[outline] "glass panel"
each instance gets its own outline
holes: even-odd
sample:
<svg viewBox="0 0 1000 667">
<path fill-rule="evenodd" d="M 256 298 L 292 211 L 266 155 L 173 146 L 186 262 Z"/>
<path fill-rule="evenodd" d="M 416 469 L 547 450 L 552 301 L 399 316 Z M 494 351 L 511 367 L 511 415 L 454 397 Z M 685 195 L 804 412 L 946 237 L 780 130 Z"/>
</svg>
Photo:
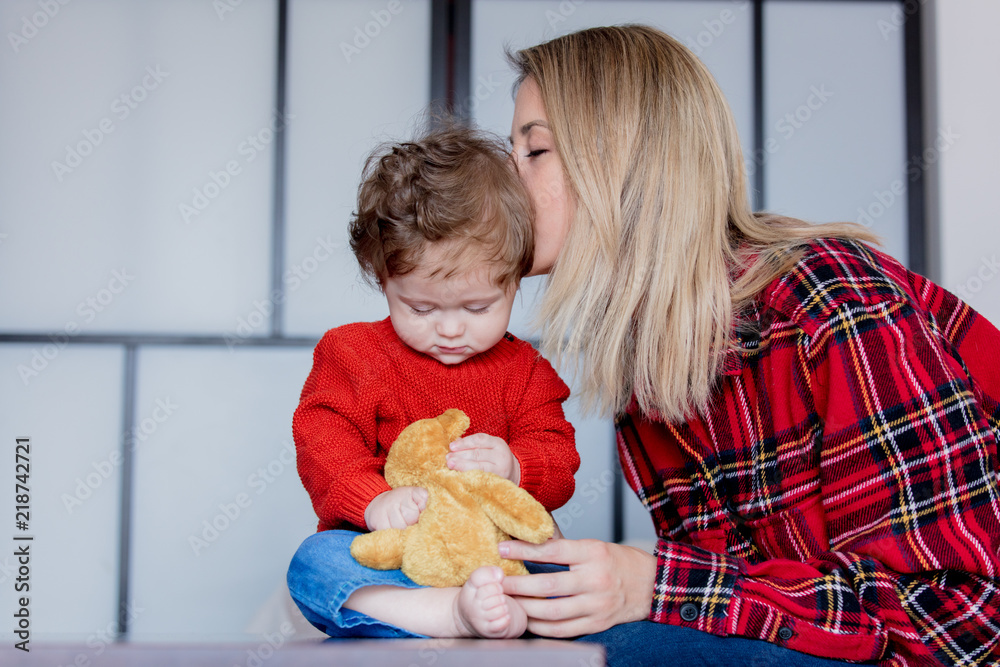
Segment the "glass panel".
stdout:
<svg viewBox="0 0 1000 667">
<path fill-rule="evenodd" d="M 573 539 L 593 538 L 609 541 L 613 536 L 612 519 L 614 488 L 614 477 L 618 469 L 614 429 L 608 420 L 583 417 L 576 400 L 572 398 L 564 406 L 567 418 L 574 425 L 576 444 L 581 460 L 581 466 L 575 477 L 576 487 L 574 494 L 567 504 L 552 513 L 565 537 Z"/>
<path fill-rule="evenodd" d="M 272 156 L 270 146 L 274 116 L 276 7 L 274 0 L 244 0 L 230 13 L 217 14 L 217 4 L 197 0 L 99 1 L 80 3 L 0 2 L 0 21 L 25 38 L 0 58 L 0 84 L 7 100 L 17 100 L 0 108 L 0 177 L 0 230 L 4 233 L 0 271 L 0 330 L 59 330 L 72 321 L 83 331 L 158 331 L 217 332 L 233 328 L 268 282 Z"/>
<path fill-rule="evenodd" d="M 934 35 L 937 60 L 935 78 L 938 124 L 934 131 L 934 143 L 925 149 L 924 160 L 938 169 L 940 187 L 937 235 L 941 242 L 930 247 L 931 254 L 940 253 L 940 276 L 945 286 L 988 318 L 994 324 L 1000 327 L 1000 227 L 996 223 L 997 154 L 1000 147 L 1000 132 L 996 120 L 996 111 L 1000 106 L 1000 90 L 994 85 L 996 66 L 1000 61 L 1000 43 L 993 34 L 1000 12 L 998 3 L 939 3 L 934 6 Z"/>
<path fill-rule="evenodd" d="M 636 22 L 656 26 L 687 44 L 713 72 L 731 104 L 746 147 L 752 139 L 752 64 L 750 3 L 716 2 L 526 2 L 518 0 L 477 0 L 473 5 L 472 92 L 464 104 L 481 126 L 507 137 L 514 108 L 511 89 L 514 78 L 503 56 L 505 45 L 514 50 L 586 27 Z M 577 429 L 577 440 L 582 462 L 574 498 L 555 514 L 567 537 L 612 538 L 613 476 L 618 470 L 613 429 L 608 420 L 584 419 L 571 399 L 566 411 Z M 626 489 L 624 538 L 647 548 L 654 535 L 650 519 L 630 490 Z M 529 278 L 522 283 L 522 296 L 516 304 L 510 328 L 516 335 L 531 336 L 530 317 L 544 278 Z"/>
<path fill-rule="evenodd" d="M 350 322 L 379 320 L 389 315 L 382 295 L 360 283 L 356 262 L 347 244 L 347 226 L 351 212 L 356 209 L 356 196 L 364 157 L 381 141 L 399 139 L 411 134 L 430 98 L 430 4 L 428 0 L 341 2 L 296 0 L 290 4 L 289 73 L 289 110 L 294 119 L 289 123 L 286 272 L 283 279 L 287 297 L 286 326 L 288 334 L 318 336 L 331 327 Z"/>
<path fill-rule="evenodd" d="M 134 619 L 132 639 L 147 640 L 229 636 L 251 631 L 258 615 L 267 613 L 277 593 L 285 591 L 285 571 L 296 548 L 316 527 L 316 517 L 296 471 L 290 421 L 311 363 L 311 349 L 240 349 L 236 350 L 164 347 L 140 352 L 137 415 L 169 414 L 136 450 L 132 585 L 134 605 L 145 610 Z"/>
<path fill-rule="evenodd" d="M 715 2 L 667 2 L 591 0 L 584 3 L 562 2 L 530 2 L 518 0 L 478 0 L 473 3 L 472 52 L 472 95 L 464 103 L 480 125 L 505 137 L 509 135 L 513 109 L 511 90 L 514 77 L 504 58 L 504 46 L 514 50 L 539 43 L 557 36 L 588 27 L 629 23 L 644 23 L 660 28 L 690 46 L 713 72 L 733 109 L 746 147 L 752 139 L 752 96 L 751 3 Z M 522 284 L 523 297 L 516 303 L 510 329 L 516 335 L 528 337 L 532 330 L 530 322 L 534 304 L 544 279 L 539 277 L 526 279 Z"/>
<path fill-rule="evenodd" d="M 0 509 L 10 522 L 8 535 L 30 535 L 34 540 L 22 543 L 8 541 L 0 558 L 0 612 L 8 621 L 21 608 L 14 606 L 22 594 L 29 599 L 30 640 L 72 640 L 98 647 L 113 641 L 117 619 L 119 506 L 121 489 L 123 353 L 120 347 L 70 345 L 58 338 L 51 343 L 3 345 L 0 350 L 0 439 L 3 449 Z M 16 483 L 28 485 L 28 530 L 15 530 L 15 501 Z M 17 479 L 15 442 L 17 437 L 29 437 L 27 478 Z M 16 581 L 22 576 L 14 549 L 25 544 L 29 548 L 27 581 Z M 13 625 L 7 624 L 0 633 L 12 644 Z M 19 592 L 15 585 L 29 586 Z"/>
<path fill-rule="evenodd" d="M 903 31 L 892 21 L 896 2 L 765 2 L 765 89 L 766 209 L 818 222 L 847 220 L 864 223 L 884 239 L 886 251 L 905 262 L 906 258 L 906 191 L 910 173 L 905 163 L 905 108 L 903 68 Z"/>
</svg>

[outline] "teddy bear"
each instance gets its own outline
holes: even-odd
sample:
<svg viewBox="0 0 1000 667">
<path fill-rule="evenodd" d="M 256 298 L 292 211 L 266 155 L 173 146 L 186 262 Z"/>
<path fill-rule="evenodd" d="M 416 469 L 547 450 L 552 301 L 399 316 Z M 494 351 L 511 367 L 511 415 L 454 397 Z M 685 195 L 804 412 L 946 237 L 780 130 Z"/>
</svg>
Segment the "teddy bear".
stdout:
<svg viewBox="0 0 1000 667">
<path fill-rule="evenodd" d="M 446 462 L 450 443 L 462 436 L 471 423 L 467 415 L 459 409 L 450 409 L 437 417 L 415 421 L 403 430 L 390 448 L 384 468 L 385 479 L 391 487 L 416 486 L 425 488 L 428 493 L 426 505 L 415 524 L 403 529 L 384 529 L 360 535 L 353 540 L 350 552 L 361 565 L 380 570 L 399 569 L 417 584 L 438 587 L 462 586 L 475 569 L 488 565 L 500 566 L 506 575 L 528 574 L 522 562 L 500 558 L 497 544 L 512 537 L 538 544 L 553 536 L 554 522 L 543 506 L 528 493 L 508 480 L 495 474 L 478 470 L 459 472 L 448 468 Z"/>
</svg>

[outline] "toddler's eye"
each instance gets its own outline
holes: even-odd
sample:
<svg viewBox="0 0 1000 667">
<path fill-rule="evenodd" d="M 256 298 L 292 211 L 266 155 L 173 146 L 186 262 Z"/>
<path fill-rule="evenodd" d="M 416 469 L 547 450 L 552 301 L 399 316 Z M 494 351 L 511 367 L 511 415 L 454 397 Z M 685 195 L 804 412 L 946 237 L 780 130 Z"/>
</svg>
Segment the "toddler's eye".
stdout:
<svg viewBox="0 0 1000 667">
<path fill-rule="evenodd" d="M 467 311 L 474 314 L 484 314 L 489 312 L 490 306 L 483 306 L 481 307 L 466 307 Z"/>
<path fill-rule="evenodd" d="M 431 308 L 425 308 L 421 309 L 411 306 L 409 307 L 410 311 L 415 315 L 420 316 L 424 316 L 430 314 L 435 309 Z"/>
</svg>

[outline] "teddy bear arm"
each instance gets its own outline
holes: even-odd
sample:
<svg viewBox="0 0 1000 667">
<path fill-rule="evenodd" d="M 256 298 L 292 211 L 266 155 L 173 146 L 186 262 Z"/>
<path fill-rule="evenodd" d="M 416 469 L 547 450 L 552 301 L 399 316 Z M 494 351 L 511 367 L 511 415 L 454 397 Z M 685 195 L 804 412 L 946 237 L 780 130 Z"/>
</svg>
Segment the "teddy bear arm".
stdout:
<svg viewBox="0 0 1000 667">
<path fill-rule="evenodd" d="M 357 536 L 351 543 L 350 553 L 358 563 L 372 569 L 383 570 L 399 569 L 402 565 L 404 546 L 404 529 L 392 529 L 379 530 Z"/>
<path fill-rule="evenodd" d="M 552 518 L 542 505 L 528 493 L 507 480 L 496 475 L 479 471 L 468 471 L 466 482 L 484 512 L 501 530 L 515 538 L 539 544 L 553 536 L 554 526 Z"/>
</svg>

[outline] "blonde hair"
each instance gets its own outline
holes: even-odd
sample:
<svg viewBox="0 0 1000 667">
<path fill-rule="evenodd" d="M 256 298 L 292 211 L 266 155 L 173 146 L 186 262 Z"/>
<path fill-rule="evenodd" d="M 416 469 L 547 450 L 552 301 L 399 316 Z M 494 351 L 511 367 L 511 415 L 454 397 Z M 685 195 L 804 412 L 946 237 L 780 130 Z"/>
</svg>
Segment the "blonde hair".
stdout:
<svg viewBox="0 0 1000 667">
<path fill-rule="evenodd" d="M 358 191 L 358 207 L 350 221 L 350 244 L 365 278 L 378 288 L 386 278 L 407 274 L 419 267 L 432 276 L 460 274 L 487 263 L 494 281 L 502 288 L 515 287 L 532 266 L 534 248 L 533 219 L 528 196 L 510 162 L 503 140 L 493 134 L 438 120 L 444 126 L 429 130 L 408 142 L 380 145 L 368 156 Z M 435 266 L 423 266 L 429 246 L 444 250 L 443 255 L 435 253 Z"/>
<path fill-rule="evenodd" d="M 865 228 L 851 223 L 816 225 L 781 216 L 751 212 L 744 163 L 735 123 L 724 96 L 706 67 L 682 43 L 646 25 L 586 29 L 507 55 L 518 75 L 517 86 L 529 77 L 538 84 L 553 138 L 575 201 L 575 213 L 561 251 L 550 272 L 539 314 L 543 350 L 561 368 L 572 362 L 584 407 L 607 413 L 620 414 L 634 395 L 641 410 L 677 422 L 707 409 L 735 328 L 760 291 L 797 261 L 802 245 L 821 236 L 876 240 Z"/>
</svg>

